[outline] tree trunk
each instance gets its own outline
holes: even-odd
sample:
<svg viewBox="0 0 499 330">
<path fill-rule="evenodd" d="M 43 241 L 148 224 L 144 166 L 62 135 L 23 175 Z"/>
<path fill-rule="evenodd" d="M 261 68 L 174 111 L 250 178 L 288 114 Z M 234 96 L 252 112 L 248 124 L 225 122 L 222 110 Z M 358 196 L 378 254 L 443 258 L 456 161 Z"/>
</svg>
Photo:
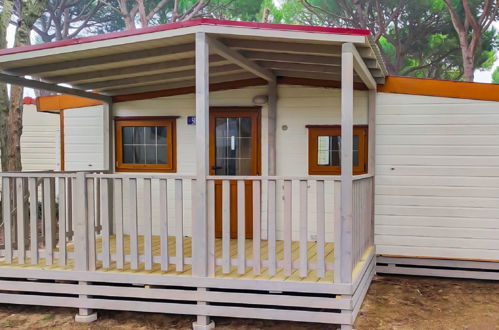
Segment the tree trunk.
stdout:
<svg viewBox="0 0 499 330">
<path fill-rule="evenodd" d="M 474 80 L 474 73 L 475 69 L 474 60 L 474 55 L 472 50 L 468 49 L 462 48 L 463 66 L 463 77 L 465 81 L 468 81 L 473 82 Z"/>
</svg>

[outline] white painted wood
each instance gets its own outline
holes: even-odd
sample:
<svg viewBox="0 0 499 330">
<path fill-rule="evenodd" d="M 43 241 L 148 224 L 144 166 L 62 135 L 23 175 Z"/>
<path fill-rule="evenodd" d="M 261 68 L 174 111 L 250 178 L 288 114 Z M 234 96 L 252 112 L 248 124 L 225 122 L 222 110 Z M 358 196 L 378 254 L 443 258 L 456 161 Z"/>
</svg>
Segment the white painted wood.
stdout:
<svg viewBox="0 0 499 330">
<path fill-rule="evenodd" d="M 267 135 L 268 145 L 267 149 L 268 157 L 268 166 L 267 173 L 270 177 L 276 175 L 277 157 L 276 139 L 277 121 L 277 111 L 278 91 L 276 78 L 268 83 L 268 104 Z"/>
<path fill-rule="evenodd" d="M 137 207 L 138 203 L 137 198 L 137 180 L 125 178 L 123 181 L 124 212 L 124 219 L 128 225 L 130 245 L 130 255 L 131 259 L 130 266 L 134 270 L 138 268 L 139 249 L 138 248 L 138 230 Z"/>
<path fill-rule="evenodd" d="M 262 202 L 261 193 L 262 193 L 261 188 L 265 183 L 262 181 L 252 181 L 253 195 L 252 199 L 253 201 L 253 239 L 252 243 L 253 253 L 252 266 L 254 275 L 257 275 L 261 273 L 261 200 Z"/>
<path fill-rule="evenodd" d="M 30 256 L 32 265 L 37 265 L 39 261 L 38 258 L 39 257 L 38 250 L 38 189 L 37 178 L 28 178 L 28 185 L 30 200 L 29 198 L 30 207 L 29 205 L 30 215 Z M 3 219 L 4 223 L 5 225 L 5 219 Z M 5 210 L 5 206 L 3 209 Z"/>
<path fill-rule="evenodd" d="M 300 248 L 300 276 L 303 278 L 308 275 L 308 224 L 308 181 L 302 180 L 300 183 Z"/>
<path fill-rule="evenodd" d="M 96 251 L 96 208 L 95 181 L 93 178 L 86 178 L 87 204 L 87 223 L 86 230 L 87 228 L 88 252 L 88 270 L 92 271 L 96 271 L 96 260 L 97 256 Z"/>
<path fill-rule="evenodd" d="M 75 269 L 79 271 L 84 271 L 88 270 L 88 234 L 87 225 L 88 227 L 87 215 L 89 211 L 87 207 L 87 189 L 85 173 L 79 172 L 76 176 L 75 186 L 74 189 L 76 198 L 74 198 L 74 206 L 73 210 L 74 214 L 75 246 Z"/>
<path fill-rule="evenodd" d="M 152 217 L 151 212 L 152 208 L 151 199 L 151 179 L 143 179 L 141 192 L 142 196 L 141 201 L 139 198 L 139 204 L 140 208 L 138 208 L 142 221 L 143 226 L 144 256 L 145 260 L 144 265 L 145 270 L 151 270 L 153 263 L 153 254 L 152 247 L 153 249 L 152 238 Z"/>
<path fill-rule="evenodd" d="M 111 102 L 111 98 L 108 96 L 96 93 L 86 92 L 86 91 L 57 85 L 20 77 L 8 74 L 0 73 L 0 81 L 7 83 L 21 86 L 26 87 L 54 92 L 58 93 L 65 94 L 73 95 L 89 99 L 93 99 L 98 100 L 105 102 Z"/>
<path fill-rule="evenodd" d="M 333 184 L 333 194 L 334 216 L 334 226 L 333 224 L 334 230 L 334 264 L 333 268 L 335 272 L 334 273 L 334 283 L 340 283 L 341 281 L 339 274 L 339 269 L 341 268 L 342 260 L 342 253 L 339 248 L 335 248 L 341 245 L 341 241 L 342 237 L 341 232 L 341 211 L 340 207 L 341 203 L 341 182 L 336 180 Z"/>
<path fill-rule="evenodd" d="M 216 264 L 215 238 L 215 181 L 210 179 L 207 183 L 208 199 L 207 205 L 208 209 L 208 219 L 207 217 L 208 224 L 208 228 L 207 232 L 208 238 L 207 240 L 208 244 L 208 276 L 213 277 L 215 276 Z"/>
<path fill-rule="evenodd" d="M 113 200 L 114 212 L 113 212 L 115 224 L 115 232 L 116 266 L 119 270 L 124 268 L 124 257 L 125 253 L 124 248 L 124 220 L 128 222 L 129 215 L 124 212 L 128 212 L 128 207 L 125 205 L 128 203 L 128 199 L 124 199 L 124 197 L 128 198 L 129 194 L 129 191 L 125 191 L 125 179 L 113 179 L 113 192 L 114 190 Z M 129 189 L 129 183 L 127 183 L 127 189 Z"/>
<path fill-rule="evenodd" d="M 258 65 L 254 62 L 249 60 L 233 49 L 227 46 L 222 42 L 212 37 L 207 37 L 210 47 L 219 55 L 225 58 L 233 63 L 238 65 L 244 69 L 270 82 L 272 82 L 275 78 L 274 74 L 270 71 Z"/>
<path fill-rule="evenodd" d="M 208 228 L 207 183 L 206 178 L 208 174 L 209 160 L 209 94 L 210 72 L 209 64 L 210 40 L 205 33 L 197 33 L 195 36 L 195 48 L 196 66 L 195 70 L 196 102 L 196 176 L 195 189 L 193 195 L 194 206 L 193 210 L 195 217 L 192 222 L 193 226 L 193 248 L 193 256 L 192 271 L 195 276 L 207 276 L 208 272 Z"/>
<path fill-rule="evenodd" d="M 160 245 L 161 267 L 161 271 L 167 271 L 169 266 L 168 232 L 168 207 L 167 184 L 167 180 L 155 179 L 151 179 L 151 194 L 152 220 L 151 227 L 153 223 L 159 223 L 160 229 L 159 236 L 160 234 Z"/>
<path fill-rule="evenodd" d="M 268 180 L 267 197 L 267 201 L 268 199 L 267 208 L 268 212 L 267 217 L 267 229 L 268 253 L 267 257 L 268 263 L 268 271 L 269 275 L 275 275 L 277 267 L 276 248 L 276 180 Z"/>
<path fill-rule="evenodd" d="M 352 169 L 353 159 L 352 155 L 353 141 L 353 84 L 354 56 L 350 50 L 352 46 L 344 43 L 342 51 L 342 77 L 341 100 L 341 125 L 342 129 L 341 140 L 341 166 L 342 170 L 341 175 L 341 218 L 340 227 L 341 239 L 340 246 L 335 247 L 340 249 L 342 255 L 340 269 L 337 271 L 342 282 L 347 283 L 352 280 L 352 224 L 353 220 L 352 197 Z"/>
<path fill-rule="evenodd" d="M 66 218 L 68 209 L 67 206 L 67 195 L 71 193 L 67 191 L 66 181 L 71 179 L 61 178 L 59 180 L 59 196 L 58 201 L 59 205 L 58 212 L 58 247 L 59 256 L 58 257 L 59 265 L 64 267 L 67 263 L 67 245 L 66 247 L 67 234 L 66 234 L 68 230 L 66 226 L 67 224 Z"/>
<path fill-rule="evenodd" d="M 316 190 L 317 224 L 317 277 L 321 278 L 325 277 L 325 219 L 325 192 L 324 181 L 316 181 Z"/>
<path fill-rule="evenodd" d="M 176 271 L 181 273 L 184 269 L 184 260 L 183 231 L 184 218 L 183 211 L 183 181 L 180 179 L 174 179 L 175 191 L 175 235 L 176 257 Z"/>
<path fill-rule="evenodd" d="M 45 245 L 45 261 L 46 265 L 52 265 L 53 263 L 54 240 L 55 230 L 54 221 L 55 223 L 55 195 L 53 183 L 54 178 L 43 178 L 43 205 L 44 223 Z"/>
<path fill-rule="evenodd" d="M 342 48 L 342 52 L 350 52 L 353 56 L 353 63 L 354 71 L 359 75 L 366 86 L 371 90 L 376 90 L 377 84 L 368 68 L 365 63 L 363 59 L 357 50 L 354 44 L 350 43 L 346 43 Z"/>
<path fill-rule="evenodd" d="M 12 263 L 12 257 L 13 253 L 12 248 L 12 218 L 11 214 L 12 210 L 11 205 L 11 187 L 14 185 L 12 180 L 6 177 L 3 177 L 2 184 L 2 208 L 3 214 L 4 234 L 5 256 L 5 261 L 8 265 Z"/>
<path fill-rule="evenodd" d="M 237 183 L 237 244 L 238 266 L 238 274 L 245 274 L 246 272 L 246 234 L 245 230 L 246 216 L 246 212 L 245 197 L 246 199 L 245 190 L 245 182 L 240 179 Z"/>
<path fill-rule="evenodd" d="M 25 216 L 24 187 L 24 178 L 16 178 L 14 182 L 16 187 L 16 218 L 17 222 L 16 226 L 17 232 L 17 238 L 18 264 L 24 264 L 25 262 L 25 223 L 24 225 Z"/>
<path fill-rule="evenodd" d="M 293 270 L 292 249 L 292 185 L 292 181 L 286 179 L 283 184 L 284 185 L 283 200 L 283 209 L 284 207 L 283 217 L 284 249 L 284 272 L 285 276 L 290 276 Z"/>
<path fill-rule="evenodd" d="M 111 226 L 112 218 L 109 218 L 109 184 L 108 179 L 100 179 L 100 212 L 102 227 L 101 238 L 102 236 L 102 255 L 103 253 L 102 266 L 104 268 L 110 268 L 110 230 Z"/>
<path fill-rule="evenodd" d="M 222 183 L 222 257 L 223 261 L 222 270 L 224 274 L 230 273 L 231 269 L 231 260 L 230 233 L 231 229 L 230 224 L 230 212 L 231 208 L 230 197 L 230 182 L 227 180 L 223 180 Z"/>
</svg>

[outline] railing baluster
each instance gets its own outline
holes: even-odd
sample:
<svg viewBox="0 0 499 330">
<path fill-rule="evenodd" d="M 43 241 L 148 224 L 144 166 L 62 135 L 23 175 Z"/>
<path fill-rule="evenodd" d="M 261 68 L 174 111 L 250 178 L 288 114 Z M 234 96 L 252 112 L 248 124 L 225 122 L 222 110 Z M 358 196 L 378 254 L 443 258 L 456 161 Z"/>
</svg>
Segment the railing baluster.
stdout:
<svg viewBox="0 0 499 330">
<path fill-rule="evenodd" d="M 17 240 L 18 264 L 25 264 L 25 214 L 24 189 L 24 178 L 16 178 L 16 205 L 17 227 Z"/>
<path fill-rule="evenodd" d="M 110 227 L 112 219 L 109 218 L 109 181 L 105 178 L 100 178 L 100 216 L 102 227 L 101 235 L 102 237 L 102 265 L 104 269 L 109 269 L 111 261 L 110 248 Z"/>
<path fill-rule="evenodd" d="M 246 238 L 245 227 L 246 220 L 245 193 L 245 182 L 240 179 L 237 183 L 237 236 L 238 234 L 237 241 L 238 265 L 238 273 L 243 275 L 246 271 L 246 251 L 245 242 Z"/>
<path fill-rule="evenodd" d="M 12 213 L 11 202 L 11 179 L 7 177 L 3 177 L 2 184 L 2 189 L 3 193 L 2 200 L 3 220 L 4 228 L 5 263 L 10 264 L 12 263 L 12 218 L 11 211 Z"/>
<path fill-rule="evenodd" d="M 123 180 L 129 180 L 127 179 L 113 179 L 114 205 L 113 203 L 114 210 L 113 214 L 115 218 L 115 239 L 116 261 L 116 266 L 119 270 L 124 268 L 124 227 L 123 229 L 124 222 L 124 218 L 128 219 L 129 215 L 124 213 L 128 208 L 123 204 L 127 204 L 127 200 L 123 203 L 123 196 L 129 196 L 129 192 L 124 190 Z"/>
<path fill-rule="evenodd" d="M 28 185 L 30 200 L 30 256 L 32 265 L 37 265 L 39 261 L 38 244 L 38 191 L 37 178 L 28 178 Z"/>
<path fill-rule="evenodd" d="M 87 215 L 88 219 L 87 228 L 88 250 L 88 270 L 92 271 L 96 271 L 96 238 L 95 227 L 96 229 L 95 220 L 96 211 L 95 192 L 95 183 L 94 179 L 90 178 L 86 180 L 87 188 Z"/>
<path fill-rule="evenodd" d="M 207 233 L 208 237 L 207 241 L 208 247 L 208 276 L 215 277 L 216 267 L 216 263 L 215 240 L 215 182 L 212 180 L 208 180 L 207 184 L 208 194 L 208 220 L 208 226 Z"/>
<path fill-rule="evenodd" d="M 184 272 L 184 249 L 183 242 L 184 244 L 183 231 L 183 179 L 175 179 L 175 219 L 176 223 L 175 227 L 176 235 L 175 241 L 176 245 L 176 272 Z"/>
<path fill-rule="evenodd" d="M 144 251 L 145 259 L 144 266 L 146 270 L 152 270 L 153 259 L 152 246 L 152 230 L 151 207 L 151 183 L 150 179 L 145 179 L 143 182 L 143 201 L 142 206 L 144 211 L 138 213 L 143 217 L 144 221 Z"/>
<path fill-rule="evenodd" d="M 300 183 L 300 276 L 303 278 L 308 275 L 308 212 L 308 182 L 303 179 Z"/>
<path fill-rule="evenodd" d="M 130 179 L 129 182 L 128 193 L 129 193 L 127 202 L 129 207 L 129 215 L 128 222 L 130 235 L 129 233 L 130 254 L 131 262 L 130 267 L 134 270 L 138 269 L 139 257 L 138 235 L 137 214 L 137 179 Z"/>
<path fill-rule="evenodd" d="M 293 267 L 292 262 L 293 262 L 292 257 L 292 180 L 284 180 L 284 198 L 283 202 L 284 210 L 284 226 L 283 230 L 284 238 L 284 272 L 285 276 L 291 276 L 292 271 Z"/>
<path fill-rule="evenodd" d="M 227 179 L 222 182 L 222 260 L 222 270 L 224 274 L 230 273 L 231 269 L 231 254 L 230 219 L 231 215 L 230 208 L 230 183 Z"/>
<path fill-rule="evenodd" d="M 267 215 L 268 219 L 267 224 L 268 228 L 267 232 L 268 248 L 268 271 L 269 275 L 275 275 L 277 267 L 276 252 L 276 180 L 268 180 L 268 192 L 267 201 L 268 199 Z"/>
<path fill-rule="evenodd" d="M 73 200 L 72 196 L 73 186 L 73 178 L 69 177 L 65 180 L 66 182 L 66 233 L 67 241 L 72 241 L 73 239 L 74 232 L 73 225 Z"/>
<path fill-rule="evenodd" d="M 59 217 L 58 221 L 59 227 L 59 240 L 58 244 L 59 256 L 58 261 L 59 259 L 59 265 L 63 267 L 67 265 L 67 258 L 66 239 L 67 241 L 66 232 L 67 232 L 66 225 L 66 213 L 67 209 L 66 202 L 66 194 L 67 196 L 66 187 L 66 178 L 59 178 Z"/>
<path fill-rule="evenodd" d="M 55 201 L 54 182 L 54 178 L 43 178 L 43 207 L 44 211 L 45 233 L 45 261 L 46 265 L 53 265 L 53 258 L 55 231 Z"/>
<path fill-rule="evenodd" d="M 325 277 L 325 206 L 324 185 L 324 181 L 318 180 L 316 182 L 317 216 L 317 275 L 320 279 Z"/>
<path fill-rule="evenodd" d="M 261 272 L 261 181 L 254 180 L 253 183 L 253 273 L 258 276 Z"/>
</svg>

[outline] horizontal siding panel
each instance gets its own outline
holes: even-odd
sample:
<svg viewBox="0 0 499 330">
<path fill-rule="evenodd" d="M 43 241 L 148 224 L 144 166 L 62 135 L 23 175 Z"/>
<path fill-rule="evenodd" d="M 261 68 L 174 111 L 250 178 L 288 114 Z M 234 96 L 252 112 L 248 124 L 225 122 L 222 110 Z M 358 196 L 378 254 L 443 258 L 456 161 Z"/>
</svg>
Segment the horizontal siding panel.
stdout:
<svg viewBox="0 0 499 330">
<path fill-rule="evenodd" d="M 378 195 L 407 196 L 426 196 L 449 197 L 472 197 L 497 198 L 494 200 L 498 201 L 499 195 L 499 188 L 494 187 L 492 188 L 483 187 L 479 188 L 465 187 L 433 187 L 411 186 L 391 186 L 379 185 L 375 188 Z"/>
<path fill-rule="evenodd" d="M 475 198 L 471 197 L 447 197 L 425 196 L 408 196 L 386 195 L 380 195 L 376 197 L 376 205 L 387 205 L 402 206 L 447 207 L 458 207 L 481 208 L 495 208 L 499 209 L 499 199 L 495 198 L 487 198 L 479 197 Z"/>
<path fill-rule="evenodd" d="M 479 116 L 474 114 L 456 114 L 451 116 L 445 115 L 386 115 L 380 114 L 376 117 L 385 125 L 394 124 L 409 124 L 413 125 L 424 124 L 456 125 L 464 125 L 468 124 L 472 125 L 483 124 L 499 124 L 499 113 L 497 114 L 492 114 Z"/>
<path fill-rule="evenodd" d="M 402 185 L 406 186 L 410 185 L 417 186 L 437 186 L 460 187 L 499 187 L 499 178 L 495 177 L 456 177 L 450 176 L 446 177 L 442 176 L 399 176 L 379 175 L 376 179 L 376 184 L 387 185 Z"/>
<path fill-rule="evenodd" d="M 376 159 L 378 164 L 383 165 L 421 165 L 444 166 L 484 166 L 488 165 L 499 166 L 499 157 L 495 156 L 482 157 L 470 156 L 416 156 L 405 156 L 391 155 L 387 156 L 383 155 L 378 155 Z"/>
<path fill-rule="evenodd" d="M 461 228 L 457 227 L 447 228 L 442 228 L 419 226 L 400 226 L 378 225 L 376 229 L 376 234 L 379 236 L 408 236 L 431 237 L 441 237 L 473 239 L 499 239 L 499 229 L 471 228 Z"/>
<path fill-rule="evenodd" d="M 466 136 L 473 135 L 499 135 L 499 131 L 497 129 L 497 125 L 484 124 L 480 125 L 433 125 L 429 124 L 425 125 L 414 125 L 410 124 L 398 125 L 397 124 L 387 125 L 383 123 L 377 122 L 376 129 L 376 135 L 441 135 L 461 135 L 465 134 Z"/>
<path fill-rule="evenodd" d="M 376 205 L 376 214 L 380 215 L 409 216 L 446 217 L 473 218 L 488 218 L 490 219 L 499 218 L 499 209 L 493 208 L 475 208 L 453 207 L 430 207 L 416 206 L 418 207 L 411 206 L 389 205 Z"/>
<path fill-rule="evenodd" d="M 455 167 L 439 166 L 408 166 L 396 165 L 398 166 L 390 165 L 376 165 L 376 172 L 378 176 L 418 176 L 439 177 L 443 176 L 464 177 L 499 177 L 499 172 L 497 167 L 471 166 L 464 167 L 464 166 Z"/>
<path fill-rule="evenodd" d="M 386 105 L 395 104 L 401 105 L 411 103 L 409 104 L 431 105 L 440 104 L 446 106 L 467 105 L 471 105 L 475 107 L 482 106 L 497 106 L 497 103 L 489 101 L 482 101 L 463 99 L 454 98 L 438 97 L 431 96 L 413 95 L 402 94 L 384 93 L 378 93 L 377 103 L 379 107 Z"/>
<path fill-rule="evenodd" d="M 497 109 L 489 106 L 488 104 L 476 107 L 472 107 L 468 104 L 455 104 L 451 107 L 444 107 L 440 104 L 428 104 L 422 108 L 420 104 L 388 104 L 378 108 L 380 109 L 376 112 L 381 115 L 412 115 L 416 113 L 419 115 L 453 115 L 458 114 L 481 115 L 496 114 L 498 113 Z"/>
<path fill-rule="evenodd" d="M 376 229 L 383 225 L 396 226 L 400 227 L 405 226 L 439 227 L 444 228 L 448 227 L 455 228 L 470 228 L 493 229 L 499 229 L 499 219 L 495 218 L 490 219 L 482 218 L 469 218 L 437 216 L 411 216 L 389 215 L 378 215 L 376 217 Z"/>
<path fill-rule="evenodd" d="M 441 247 L 417 247 L 390 245 L 385 245 L 377 243 L 376 247 L 376 251 L 378 254 L 391 255 L 416 256 L 423 256 L 439 258 L 450 258 L 492 260 L 499 260 L 499 250 L 467 249 L 460 249 Z"/>
<path fill-rule="evenodd" d="M 484 136 L 472 135 L 467 136 L 429 135 L 424 136 L 418 135 L 381 135 L 376 137 L 376 141 L 377 145 L 406 145 L 410 146 L 425 145 L 439 145 L 462 146 L 495 146 L 499 144 L 499 135 L 488 135 Z"/>
<path fill-rule="evenodd" d="M 378 158 L 381 156 L 413 156 L 413 158 L 418 158 L 421 156 L 458 156 L 462 157 L 479 156 L 499 156 L 499 146 L 440 146 L 436 145 L 428 146 L 409 146 L 411 147 L 396 145 L 379 145 L 376 151 Z M 434 166 L 439 164 L 430 164 Z"/>
<path fill-rule="evenodd" d="M 423 247 L 440 247 L 444 248 L 467 249 L 494 250 L 498 251 L 497 242 L 499 241 L 492 239 L 472 239 L 445 237 L 424 237 L 408 236 L 386 235 L 376 235 L 376 243 L 382 245 L 395 245 L 400 246 Z"/>
</svg>

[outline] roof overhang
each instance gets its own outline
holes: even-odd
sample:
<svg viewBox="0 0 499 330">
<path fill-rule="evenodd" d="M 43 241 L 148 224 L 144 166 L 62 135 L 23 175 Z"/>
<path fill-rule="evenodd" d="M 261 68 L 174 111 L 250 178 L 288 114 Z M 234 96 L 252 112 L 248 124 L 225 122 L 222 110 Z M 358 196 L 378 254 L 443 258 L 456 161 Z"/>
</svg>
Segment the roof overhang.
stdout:
<svg viewBox="0 0 499 330">
<path fill-rule="evenodd" d="M 11 83 L 75 95 L 107 102 L 114 98 L 134 94 L 189 88 L 195 85 L 195 34 L 202 31 L 210 37 L 210 84 L 221 84 L 239 81 L 280 77 L 340 81 L 342 45 L 348 43 L 354 46 L 373 79 L 378 83 L 383 83 L 386 75 L 386 70 L 368 30 L 227 21 L 202 19 L 169 24 L 147 28 L 30 46 L 0 50 L 0 79 Z M 365 76 L 354 75 L 356 83 L 362 83 Z"/>
</svg>

